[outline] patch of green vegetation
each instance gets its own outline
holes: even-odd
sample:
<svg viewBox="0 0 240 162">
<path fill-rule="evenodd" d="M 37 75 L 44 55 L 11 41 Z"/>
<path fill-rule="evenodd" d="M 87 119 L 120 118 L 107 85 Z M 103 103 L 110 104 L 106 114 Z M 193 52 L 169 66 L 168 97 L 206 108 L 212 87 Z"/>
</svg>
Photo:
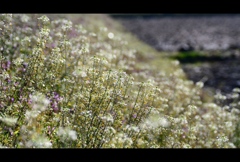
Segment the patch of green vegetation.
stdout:
<svg viewBox="0 0 240 162">
<path fill-rule="evenodd" d="M 218 55 L 210 55 L 202 52 L 196 51 L 183 51 L 185 52 L 180 52 L 176 55 L 169 57 L 172 59 L 176 59 L 180 61 L 182 63 L 191 63 L 208 62 L 221 61 L 225 59 L 222 56 Z"/>
</svg>

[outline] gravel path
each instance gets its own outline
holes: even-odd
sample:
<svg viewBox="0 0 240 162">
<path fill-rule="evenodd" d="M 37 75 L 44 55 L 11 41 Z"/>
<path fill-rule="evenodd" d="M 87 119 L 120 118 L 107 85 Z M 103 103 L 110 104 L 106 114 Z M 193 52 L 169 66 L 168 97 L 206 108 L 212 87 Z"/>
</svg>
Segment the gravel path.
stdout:
<svg viewBox="0 0 240 162">
<path fill-rule="evenodd" d="M 224 93 L 229 93 L 235 87 L 240 87 L 240 59 L 239 55 L 240 43 L 240 13 L 235 15 L 193 16 L 173 16 L 139 17 L 116 17 L 126 28 L 128 30 L 136 35 L 141 39 L 155 48 L 160 51 L 168 51 L 193 50 L 210 51 L 219 50 L 229 55 L 230 59 L 222 61 L 211 63 L 206 62 L 201 64 L 182 64 L 182 67 L 190 79 L 196 82 L 202 79 L 205 80 L 205 87 L 215 90 L 220 90 Z"/>
</svg>

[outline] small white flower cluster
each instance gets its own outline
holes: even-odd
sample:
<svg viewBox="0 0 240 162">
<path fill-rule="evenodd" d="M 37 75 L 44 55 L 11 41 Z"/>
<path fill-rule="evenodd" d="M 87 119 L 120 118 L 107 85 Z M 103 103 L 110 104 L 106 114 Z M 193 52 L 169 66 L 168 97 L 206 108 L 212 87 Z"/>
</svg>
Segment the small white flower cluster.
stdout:
<svg viewBox="0 0 240 162">
<path fill-rule="evenodd" d="M 31 41 L 31 38 L 27 36 L 25 37 L 21 40 L 21 44 L 22 46 L 26 46 L 27 47 Z M 20 39 L 18 37 L 15 39 Z"/>
<path fill-rule="evenodd" d="M 59 127 L 57 134 L 64 143 L 64 141 L 73 140 L 77 140 L 77 135 L 76 131 L 69 129 L 71 128 L 65 127 Z"/>
<path fill-rule="evenodd" d="M 178 60 L 174 60 L 173 62 L 172 60 L 172 64 L 175 66 L 178 66 L 180 64 Z"/>
<path fill-rule="evenodd" d="M 24 15 L 21 16 L 21 20 L 23 23 L 27 23 L 30 19 L 30 17 L 24 14 Z"/>
<path fill-rule="evenodd" d="M 0 121 L 1 121 L 8 125 L 9 126 L 14 126 L 16 124 L 17 120 L 17 118 L 11 117 L 0 117 Z"/>
<path fill-rule="evenodd" d="M 108 114 L 99 118 L 101 119 L 105 122 L 109 122 L 113 123 L 114 120 L 111 114 Z"/>
<path fill-rule="evenodd" d="M 79 77 L 85 78 L 83 77 L 87 77 L 87 73 L 83 70 L 77 69 L 72 73 L 75 77 L 81 76 Z"/>
<path fill-rule="evenodd" d="M 204 83 L 200 81 L 198 82 L 196 82 L 196 86 L 200 88 L 202 88 L 204 85 Z"/>
<path fill-rule="evenodd" d="M 107 126 L 105 130 L 106 133 L 109 134 L 115 134 L 116 132 L 116 131 L 113 127 Z"/>
<path fill-rule="evenodd" d="M 33 134 L 33 136 L 32 140 L 28 140 L 25 144 L 24 146 L 21 142 L 20 146 L 26 147 L 29 148 L 52 148 L 52 143 L 45 137 L 41 135 L 37 134 Z"/>
<path fill-rule="evenodd" d="M 39 20 L 45 25 L 47 25 L 49 23 L 50 19 L 45 15 L 44 15 L 39 18 L 37 19 Z"/>
<path fill-rule="evenodd" d="M 144 129 L 151 129 L 153 130 L 159 127 L 168 127 L 170 126 L 170 122 L 167 119 L 167 118 L 161 115 L 151 114 L 153 115 L 151 115 L 142 123 L 141 124 L 141 128 Z"/>
<path fill-rule="evenodd" d="M 126 135 L 128 134 L 122 133 L 117 133 L 113 138 L 111 142 L 111 145 L 115 148 L 130 148 L 132 146 L 133 142 L 131 138 Z"/>
<path fill-rule="evenodd" d="M 86 117 L 91 117 L 92 115 L 92 111 L 82 111 L 81 114 L 82 115 Z"/>
<path fill-rule="evenodd" d="M 18 57 L 18 58 L 13 61 L 13 62 L 16 66 L 20 66 L 23 62 L 24 60 L 22 58 Z"/>
<path fill-rule="evenodd" d="M 0 146 L 0 148 L 10 148 L 6 146 L 3 146 L 1 143 Z"/>
<path fill-rule="evenodd" d="M 1 75 L 0 73 L 0 77 L 4 79 L 8 79 L 10 77 L 8 73 L 5 71 L 3 71 Z"/>
<path fill-rule="evenodd" d="M 240 88 L 235 88 L 234 87 L 233 92 L 238 93 L 240 93 Z"/>
<path fill-rule="evenodd" d="M 139 127 L 132 125 L 127 125 L 126 128 L 128 131 L 132 131 L 138 133 L 140 131 Z"/>
<path fill-rule="evenodd" d="M 49 35 L 50 31 L 48 28 L 41 28 L 40 34 L 39 32 L 41 38 L 43 39 L 47 39 Z"/>
<path fill-rule="evenodd" d="M 36 92 L 31 95 L 30 96 L 31 104 L 32 108 L 31 110 L 27 110 L 25 113 L 25 120 L 29 122 L 30 123 L 32 123 L 37 116 L 42 112 L 46 110 L 49 105 L 50 101 L 41 93 L 40 92 Z"/>
<path fill-rule="evenodd" d="M 216 93 L 218 94 L 214 95 L 214 98 L 217 100 L 226 100 L 228 98 L 226 96 L 221 94 L 222 93 Z"/>
<path fill-rule="evenodd" d="M 57 48 L 53 48 L 51 52 L 50 60 L 49 60 L 52 64 L 56 64 L 56 65 L 60 64 L 64 64 L 65 63 L 65 59 L 62 57 L 60 48 L 56 47 Z"/>
<path fill-rule="evenodd" d="M 239 95 L 238 93 L 232 93 L 230 96 L 230 98 L 235 99 L 236 99 L 240 96 Z"/>
<path fill-rule="evenodd" d="M 39 92 L 36 92 L 31 95 L 30 96 L 30 100 L 33 102 L 31 103 L 32 105 L 33 110 L 40 111 L 45 111 L 47 108 L 50 102 L 43 94 Z"/>
<path fill-rule="evenodd" d="M 72 26 L 72 22 L 68 20 L 62 20 L 62 25 L 63 23 L 62 28 L 62 30 L 65 32 L 71 30 Z"/>
</svg>

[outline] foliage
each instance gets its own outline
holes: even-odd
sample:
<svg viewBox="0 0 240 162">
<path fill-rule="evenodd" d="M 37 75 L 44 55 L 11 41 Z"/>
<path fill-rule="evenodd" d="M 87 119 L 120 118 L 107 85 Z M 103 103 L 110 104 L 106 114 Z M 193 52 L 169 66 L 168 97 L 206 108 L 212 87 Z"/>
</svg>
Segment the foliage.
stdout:
<svg viewBox="0 0 240 162">
<path fill-rule="evenodd" d="M 186 80 L 178 61 L 170 61 L 156 56 L 156 52 L 150 50 L 140 42 L 128 42 L 135 39 L 120 31 L 113 32 L 105 26 L 104 21 L 91 22 L 88 15 L 81 16 L 81 19 L 73 22 L 68 19 L 57 17 L 51 20 L 46 15 L 2 14 L 0 18 L 1 45 L 0 94 L 0 142 L 2 147 L 15 148 L 73 148 L 77 147 L 86 148 L 168 148 L 235 147 L 240 144 L 234 135 L 238 120 L 237 109 L 225 110 L 219 105 L 212 103 L 203 103 L 200 96 L 203 83 L 199 82 L 195 84 L 191 81 Z M 156 59 L 159 64 L 146 64 Z"/>
</svg>

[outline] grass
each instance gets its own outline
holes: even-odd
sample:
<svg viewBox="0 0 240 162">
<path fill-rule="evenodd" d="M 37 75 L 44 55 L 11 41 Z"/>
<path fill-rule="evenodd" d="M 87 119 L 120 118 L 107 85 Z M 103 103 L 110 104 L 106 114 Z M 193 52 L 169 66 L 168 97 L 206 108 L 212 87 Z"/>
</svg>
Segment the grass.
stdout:
<svg viewBox="0 0 240 162">
<path fill-rule="evenodd" d="M 220 55 L 210 55 L 206 53 L 202 52 L 194 51 L 187 51 L 183 52 L 179 52 L 179 53 L 175 55 L 170 57 L 170 58 L 179 60 L 182 63 L 195 63 L 208 62 L 223 61 L 227 58 L 225 58 Z"/>
</svg>

